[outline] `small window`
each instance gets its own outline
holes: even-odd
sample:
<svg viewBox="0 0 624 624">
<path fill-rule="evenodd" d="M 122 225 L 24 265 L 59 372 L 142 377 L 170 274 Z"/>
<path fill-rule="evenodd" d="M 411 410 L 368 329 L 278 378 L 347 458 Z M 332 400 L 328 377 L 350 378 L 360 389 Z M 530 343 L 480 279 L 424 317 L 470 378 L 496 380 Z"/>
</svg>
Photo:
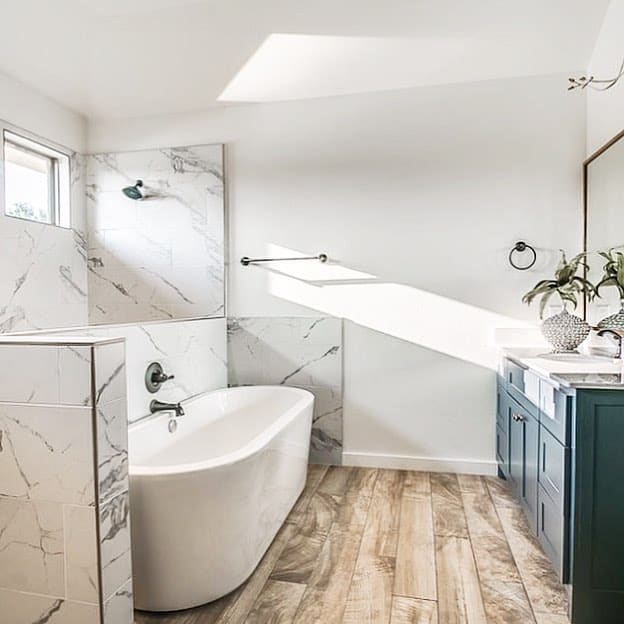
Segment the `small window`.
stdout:
<svg viewBox="0 0 624 624">
<path fill-rule="evenodd" d="M 5 130 L 3 134 L 5 214 L 9 216 L 69 228 L 70 224 L 70 163 L 68 155 L 42 143 Z"/>
</svg>

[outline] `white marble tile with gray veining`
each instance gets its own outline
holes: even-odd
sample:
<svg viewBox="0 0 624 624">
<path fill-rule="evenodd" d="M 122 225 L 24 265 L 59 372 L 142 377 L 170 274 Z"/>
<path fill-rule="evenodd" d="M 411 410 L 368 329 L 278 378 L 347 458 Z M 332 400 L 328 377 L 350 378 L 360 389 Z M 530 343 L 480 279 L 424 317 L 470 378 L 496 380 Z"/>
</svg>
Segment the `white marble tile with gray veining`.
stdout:
<svg viewBox="0 0 624 624">
<path fill-rule="evenodd" d="M 311 443 L 311 458 L 316 462 L 341 463 L 342 443 L 342 320 L 330 317 L 246 317 L 228 319 L 228 359 L 229 385 L 277 384 L 301 387 L 309 390 L 315 394 L 315 409 Z"/>
<path fill-rule="evenodd" d="M 65 505 L 63 510 L 64 514 L 64 542 L 66 569 L 66 598 L 99 605 L 99 590 L 97 548 L 96 509 L 92 507 Z"/>
<path fill-rule="evenodd" d="M 3 372 L 0 396 L 0 402 L 30 403 L 36 404 L 89 405 L 91 391 L 91 362 L 90 347 L 67 347 L 28 345 L 0 345 L 0 368 Z"/>
<path fill-rule="evenodd" d="M 0 587 L 62 597 L 65 592 L 64 548 L 63 537 L 63 509 L 61 504 L 48 502 L 19 500 L 0 495 Z"/>
<path fill-rule="evenodd" d="M 0 345 L 0 369 L 2 373 L 0 401 L 7 402 L 58 404 L 60 399 L 59 390 L 59 349 L 54 346 L 12 345 Z"/>
<path fill-rule="evenodd" d="M 100 611 L 98 606 L 79 602 L 70 601 L 55 597 L 47 597 L 35 594 L 8 590 L 0 588 L 0 612 L 2 616 L 2 624 L 100 624 Z"/>
<path fill-rule="evenodd" d="M 224 315 L 224 191 L 222 145 L 208 145 L 93 155 L 88 157 L 87 190 L 87 208 L 89 227 L 89 318 L 92 323 L 131 322 Z M 148 198 L 140 203 L 124 196 L 121 189 L 140 179 Z"/>
<path fill-rule="evenodd" d="M 134 421 L 149 414 L 149 403 L 154 397 L 166 401 L 178 401 L 203 392 L 227 387 L 227 367 L 226 320 L 221 318 L 112 327 L 93 327 L 75 333 L 101 337 L 124 337 L 126 342 L 126 364 L 128 419 Z M 146 367 L 153 361 L 161 362 L 167 373 L 175 375 L 175 379 L 169 381 L 155 394 L 150 394 L 146 389 L 144 379 Z"/>
<path fill-rule="evenodd" d="M 114 496 L 128 490 L 128 462 L 127 405 L 125 397 L 113 401 L 98 405 L 96 412 L 98 483 L 100 505 Z"/>
<path fill-rule="evenodd" d="M 94 504 L 93 444 L 92 419 L 91 409 L 86 407 L 68 407 L 0 404 L 0 493 L 14 498 L 53 501 L 90 505 Z"/>
<path fill-rule="evenodd" d="M 129 580 L 121 587 L 109 598 L 104 602 L 103 616 L 104 624 L 133 624 L 134 620 L 133 595 L 133 589 L 132 580 Z"/>
<path fill-rule="evenodd" d="M 91 404 L 92 398 L 92 348 L 88 346 L 67 346 L 58 348 L 59 394 L 59 403 L 63 405 L 79 405 L 86 406 Z"/>
<path fill-rule="evenodd" d="M 95 361 L 95 404 L 100 405 L 126 397 L 126 368 L 125 345 L 123 341 L 96 346 L 94 355 Z"/>
<path fill-rule="evenodd" d="M 101 506 L 99 519 L 100 527 L 100 557 L 101 563 L 102 593 L 104 602 L 131 578 L 131 554 L 129 504 L 128 493 L 126 492 L 117 496 Z"/>
<path fill-rule="evenodd" d="M 315 407 L 313 419 L 311 442 L 310 458 L 313 463 L 326 463 L 341 464 L 343 426 L 343 412 L 342 387 L 330 386 L 305 386 L 306 389 L 315 395 Z"/>
</svg>

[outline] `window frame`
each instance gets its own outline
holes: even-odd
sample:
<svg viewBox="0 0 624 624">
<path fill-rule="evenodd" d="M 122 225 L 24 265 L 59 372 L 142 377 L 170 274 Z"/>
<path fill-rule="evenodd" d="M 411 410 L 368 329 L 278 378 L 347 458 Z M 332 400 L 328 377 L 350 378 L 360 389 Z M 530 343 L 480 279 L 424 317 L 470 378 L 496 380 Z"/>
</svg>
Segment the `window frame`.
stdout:
<svg viewBox="0 0 624 624">
<path fill-rule="evenodd" d="M 0 204 L 2 208 L 2 215 L 7 218 L 17 219 L 39 225 L 57 227 L 68 230 L 72 228 L 72 203 L 71 180 L 72 159 L 76 153 L 56 143 L 21 128 L 0 120 Z M 6 143 L 24 151 L 45 158 L 50 164 L 50 169 L 48 175 L 48 204 L 50 211 L 50 221 L 41 221 L 7 213 L 6 194 L 6 174 L 5 147 Z M 67 196 L 65 200 L 61 197 L 61 174 L 63 167 L 61 163 L 61 158 L 67 158 Z M 66 201 L 65 207 L 62 201 Z"/>
</svg>

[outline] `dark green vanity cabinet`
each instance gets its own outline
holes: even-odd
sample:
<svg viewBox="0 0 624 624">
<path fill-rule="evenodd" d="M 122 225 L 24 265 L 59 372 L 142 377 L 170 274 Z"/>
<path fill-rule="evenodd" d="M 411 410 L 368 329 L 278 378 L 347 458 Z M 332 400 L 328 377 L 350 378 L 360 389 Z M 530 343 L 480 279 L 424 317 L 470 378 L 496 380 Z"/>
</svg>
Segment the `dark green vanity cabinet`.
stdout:
<svg viewBox="0 0 624 624">
<path fill-rule="evenodd" d="M 496 447 L 499 475 L 507 479 L 532 528 L 562 581 L 572 586 L 571 619 L 574 624 L 624 624 L 624 389 L 565 387 L 544 379 L 513 361 L 506 359 L 497 386 Z"/>
<path fill-rule="evenodd" d="M 499 471 L 509 482 L 514 493 L 524 510 L 531 527 L 537 531 L 537 484 L 539 423 L 537 415 L 537 407 L 533 405 L 524 397 L 515 392 L 511 380 L 507 385 L 503 380 L 499 380 L 497 391 L 497 425 L 496 440 Z M 508 369 L 508 377 L 512 379 L 512 374 Z M 518 378 L 514 377 L 515 381 L 519 382 Z"/>
<path fill-rule="evenodd" d="M 572 615 L 574 624 L 621 624 L 624 620 L 624 390 L 579 390 L 576 397 L 576 445 L 574 459 L 574 527 L 572 544 L 573 552 L 572 578 L 573 588 Z"/>
</svg>

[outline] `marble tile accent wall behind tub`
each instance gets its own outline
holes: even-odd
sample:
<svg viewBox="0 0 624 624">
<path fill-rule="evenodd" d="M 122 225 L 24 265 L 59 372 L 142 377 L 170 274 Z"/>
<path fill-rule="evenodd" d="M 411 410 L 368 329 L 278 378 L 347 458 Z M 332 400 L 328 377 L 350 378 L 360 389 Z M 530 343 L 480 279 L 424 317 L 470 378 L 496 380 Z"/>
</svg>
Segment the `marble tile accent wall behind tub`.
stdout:
<svg viewBox="0 0 624 624">
<path fill-rule="evenodd" d="M 89 320 L 90 324 L 144 322 L 154 320 L 224 315 L 224 185 L 222 144 L 158 149 L 128 152 L 87 155 L 87 187 Z M 142 180 L 149 198 L 136 202 L 124 196 L 121 189 L 138 181 Z"/>
<path fill-rule="evenodd" d="M 62 335 L 85 335 L 97 337 L 124 337 L 126 341 L 126 361 L 128 420 L 132 422 L 149 414 L 149 402 L 154 399 L 170 402 L 176 402 L 201 393 L 227 387 L 226 318 L 216 318 L 108 327 L 91 327 L 71 332 L 63 331 Z M 160 362 L 166 373 L 175 375 L 175 379 L 166 382 L 156 394 L 150 394 L 145 388 L 144 377 L 147 366 L 154 361 Z"/>
<path fill-rule="evenodd" d="M 342 319 L 327 317 L 240 317 L 228 319 L 228 368 L 229 386 L 262 384 L 295 386 L 307 389 L 315 395 L 315 403 L 310 458 L 312 462 L 338 464 L 342 463 L 342 325 Z"/>
<path fill-rule="evenodd" d="M 0 618 L 3 624 L 129 624 L 133 621 L 129 515 L 128 510 L 128 468 L 124 342 L 97 342 L 66 346 L 0 343 L 0 367 L 3 372 L 0 394 Z"/>
</svg>

